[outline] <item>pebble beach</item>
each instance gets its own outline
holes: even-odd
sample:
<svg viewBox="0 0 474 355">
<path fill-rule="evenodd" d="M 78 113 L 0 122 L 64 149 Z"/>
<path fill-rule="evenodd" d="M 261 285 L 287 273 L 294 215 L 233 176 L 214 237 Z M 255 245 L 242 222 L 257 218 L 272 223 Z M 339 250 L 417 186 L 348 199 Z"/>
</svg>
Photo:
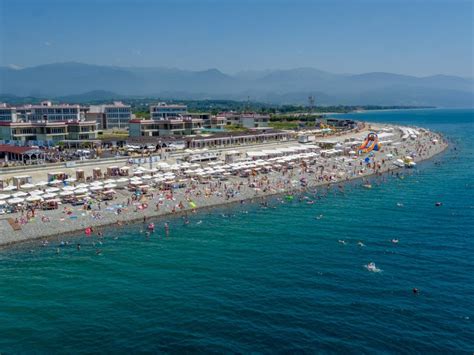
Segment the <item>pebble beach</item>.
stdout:
<svg viewBox="0 0 474 355">
<path fill-rule="evenodd" d="M 264 201 L 266 197 L 278 194 L 291 198 L 293 193 L 306 189 L 338 184 L 355 179 L 366 179 L 371 176 L 404 169 L 394 164 L 395 159 L 411 155 L 415 163 L 431 158 L 447 148 L 447 143 L 439 134 L 422 129 L 416 139 L 404 139 L 404 130 L 392 126 L 395 133 L 393 139 L 394 145 L 387 145 L 370 155 L 370 162 L 365 160 L 369 155 L 349 156 L 314 157 L 304 162 L 299 160 L 294 167 L 284 166 L 278 169 L 272 169 L 265 173 L 256 173 L 249 176 L 231 175 L 224 179 L 189 180 L 186 186 L 171 190 L 163 190 L 159 185 L 153 186 L 147 194 L 136 196 L 130 188 L 117 189 L 114 200 L 90 203 L 86 205 L 76 205 L 62 204 L 56 210 L 37 210 L 34 217 L 24 218 L 25 213 L 21 212 L 0 216 L 0 246 L 6 246 L 16 243 L 37 239 L 45 240 L 50 237 L 59 236 L 63 238 L 70 234 L 84 233 L 89 228 L 95 236 L 105 225 L 117 228 L 129 223 L 140 222 L 153 223 L 153 229 L 163 230 L 165 219 L 174 216 L 185 216 L 204 208 L 215 208 L 223 204 L 240 203 L 250 200 Z M 6 218 L 14 218 L 20 222 L 21 230 L 13 230 Z M 368 131 L 358 134 L 366 135 Z M 365 187 L 370 188 L 368 181 Z"/>
</svg>

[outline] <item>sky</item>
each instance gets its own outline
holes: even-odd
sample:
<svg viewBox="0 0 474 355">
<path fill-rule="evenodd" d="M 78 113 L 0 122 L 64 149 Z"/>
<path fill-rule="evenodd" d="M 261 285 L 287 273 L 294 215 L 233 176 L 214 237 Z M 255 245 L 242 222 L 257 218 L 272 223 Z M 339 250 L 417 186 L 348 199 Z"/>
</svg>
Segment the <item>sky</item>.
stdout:
<svg viewBox="0 0 474 355">
<path fill-rule="evenodd" d="M 474 0 L 327 0 L 321 1 L 283 0 L 58 0 L 0 0 L 0 66 L 25 67 L 51 63 L 72 61 L 99 65 L 171 67 L 193 70 L 216 68 L 226 73 L 253 70 L 310 67 L 337 73 L 359 73 L 379 71 L 421 76 L 440 74 L 473 77 Z"/>
</svg>

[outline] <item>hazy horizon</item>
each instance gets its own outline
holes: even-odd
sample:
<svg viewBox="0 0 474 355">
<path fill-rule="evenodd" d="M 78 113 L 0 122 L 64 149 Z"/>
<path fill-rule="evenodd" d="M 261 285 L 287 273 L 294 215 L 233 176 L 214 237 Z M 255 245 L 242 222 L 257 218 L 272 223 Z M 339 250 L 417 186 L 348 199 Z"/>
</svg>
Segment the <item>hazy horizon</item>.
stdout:
<svg viewBox="0 0 474 355">
<path fill-rule="evenodd" d="M 367 1 L 266 1 L 206 0 L 195 2 L 189 0 L 167 1 L 57 0 L 0 0 L 0 66 L 30 67 L 39 65 L 74 61 L 88 64 L 127 67 L 162 67 L 196 71 L 215 68 L 227 74 L 257 70 L 284 70 L 298 68 L 312 68 L 333 73 L 351 73 L 383 72 L 422 77 L 439 74 L 473 78 L 473 5 L 471 1 L 420 1 L 394 0 L 385 2 Z"/>
<path fill-rule="evenodd" d="M 49 65 L 72 64 L 81 64 L 93 66 L 99 66 L 128 69 L 136 68 L 145 69 L 159 69 L 174 70 L 195 72 L 217 70 L 224 74 L 233 76 L 245 73 L 258 72 L 264 72 L 285 71 L 305 69 L 317 70 L 320 71 L 338 75 L 358 75 L 370 73 L 391 74 L 417 77 L 421 78 L 435 76 L 455 76 L 467 79 L 474 79 L 472 76 L 465 76 L 440 73 L 435 73 L 427 75 L 415 75 L 390 71 L 355 72 L 347 72 L 327 71 L 320 68 L 307 66 L 282 68 L 284 67 L 267 68 L 227 71 L 214 67 L 199 69 L 194 69 L 158 65 L 154 66 L 121 65 L 103 64 L 98 64 L 74 61 L 65 61 L 63 62 L 53 62 L 27 66 L 10 65 L 1 65 L 4 67 L 17 70 L 32 68 Z"/>
</svg>

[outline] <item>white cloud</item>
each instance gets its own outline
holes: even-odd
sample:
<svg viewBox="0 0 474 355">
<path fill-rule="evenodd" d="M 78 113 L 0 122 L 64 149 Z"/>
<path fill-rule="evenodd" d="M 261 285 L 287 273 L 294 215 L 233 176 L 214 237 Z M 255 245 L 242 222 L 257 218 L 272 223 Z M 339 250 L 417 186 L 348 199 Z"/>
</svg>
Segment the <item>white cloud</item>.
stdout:
<svg viewBox="0 0 474 355">
<path fill-rule="evenodd" d="M 45 41 L 44 44 L 45 46 L 49 46 L 48 47 L 53 45 L 54 44 L 50 41 Z"/>
</svg>

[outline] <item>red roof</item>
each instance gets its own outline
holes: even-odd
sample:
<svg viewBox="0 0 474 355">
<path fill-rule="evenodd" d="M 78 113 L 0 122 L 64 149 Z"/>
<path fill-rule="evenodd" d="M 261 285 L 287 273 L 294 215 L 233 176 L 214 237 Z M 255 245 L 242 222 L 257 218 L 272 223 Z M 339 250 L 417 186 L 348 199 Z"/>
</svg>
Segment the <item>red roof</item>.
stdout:
<svg viewBox="0 0 474 355">
<path fill-rule="evenodd" d="M 17 146 L 7 145 L 0 144 L 0 152 L 10 153 L 19 154 L 23 154 L 28 151 L 37 150 L 31 147 L 21 147 Z"/>
</svg>

